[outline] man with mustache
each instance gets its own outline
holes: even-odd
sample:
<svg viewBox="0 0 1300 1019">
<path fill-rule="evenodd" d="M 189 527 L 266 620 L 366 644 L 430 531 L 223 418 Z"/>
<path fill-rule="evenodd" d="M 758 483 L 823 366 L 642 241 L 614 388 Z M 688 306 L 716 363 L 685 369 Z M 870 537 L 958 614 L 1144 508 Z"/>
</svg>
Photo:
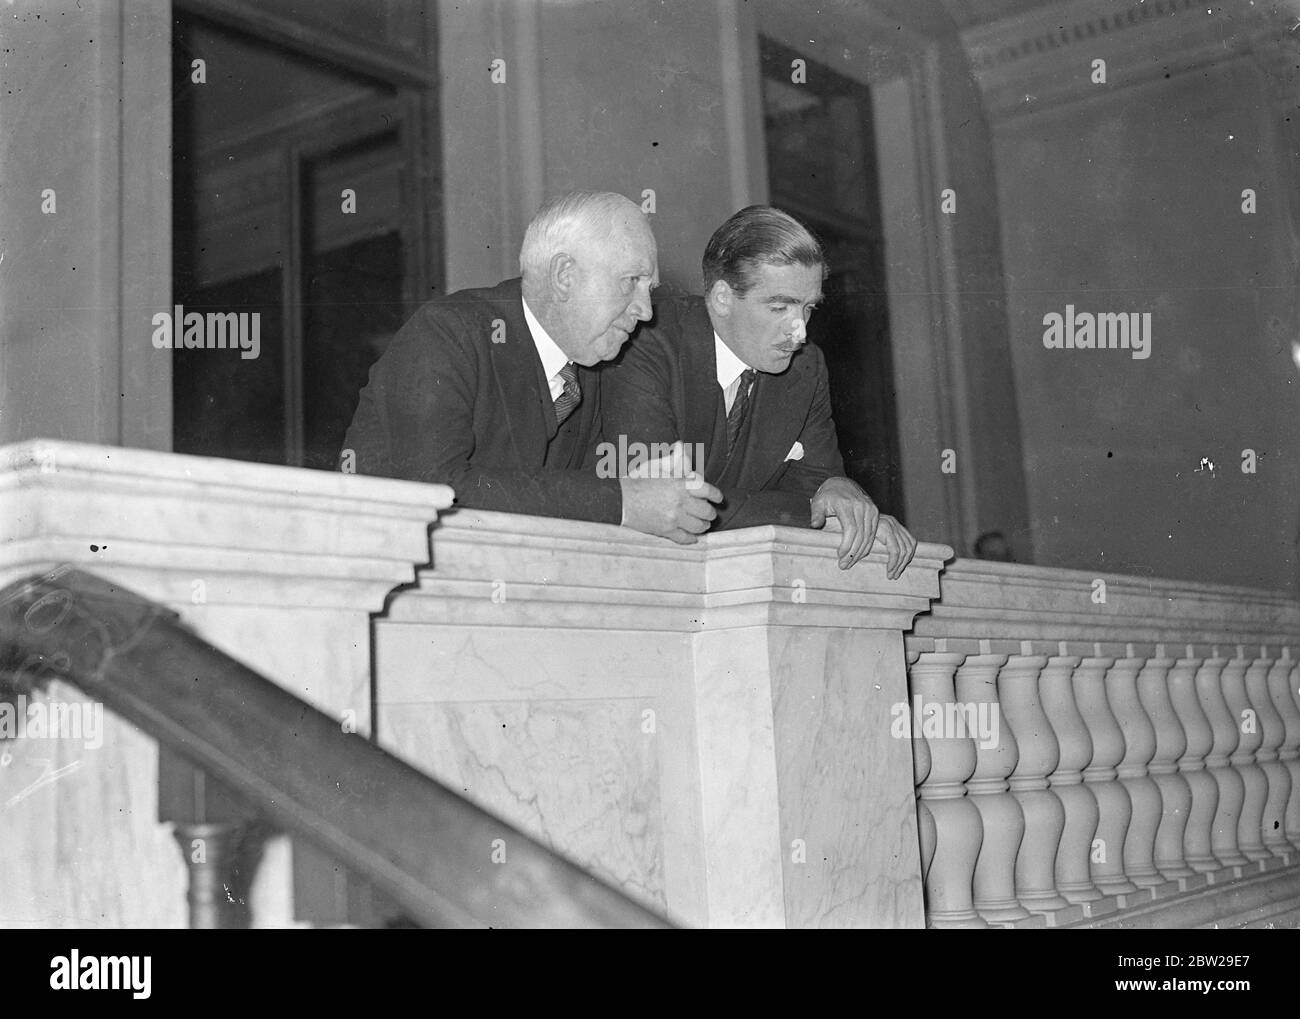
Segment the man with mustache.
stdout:
<svg viewBox="0 0 1300 1019">
<path fill-rule="evenodd" d="M 705 297 L 657 301 L 655 324 L 640 331 L 619 362 L 604 369 L 605 440 L 650 443 L 682 442 L 689 449 L 705 448 L 705 463 L 693 465 L 724 495 L 714 528 L 733 528 L 771 523 L 820 528 L 830 516 L 839 519 L 843 534 L 837 552 L 840 568 L 848 569 L 868 554 L 877 533 L 887 549 L 889 578 L 899 577 L 915 553 L 916 541 L 893 517 L 881 515 L 867 494 L 845 475 L 831 414 L 827 370 L 819 349 L 805 345 L 807 319 L 822 296 L 825 259 L 818 241 L 795 219 L 771 207 L 751 206 L 735 214 L 712 235 L 703 258 Z"/>
<path fill-rule="evenodd" d="M 618 194 L 575 192 L 545 204 L 527 228 L 520 254 L 521 277 L 488 288 L 464 290 L 424 304 L 399 332 L 373 367 L 344 441 L 342 468 L 354 472 L 450 485 L 460 506 L 615 523 L 689 544 L 709 528 L 720 493 L 697 477 L 599 478 L 592 467 L 592 452 L 600 432 L 601 378 L 592 366 L 615 356 L 638 324 L 651 318 L 650 290 L 658 284 L 657 245 L 645 217 L 634 203 Z"/>
</svg>

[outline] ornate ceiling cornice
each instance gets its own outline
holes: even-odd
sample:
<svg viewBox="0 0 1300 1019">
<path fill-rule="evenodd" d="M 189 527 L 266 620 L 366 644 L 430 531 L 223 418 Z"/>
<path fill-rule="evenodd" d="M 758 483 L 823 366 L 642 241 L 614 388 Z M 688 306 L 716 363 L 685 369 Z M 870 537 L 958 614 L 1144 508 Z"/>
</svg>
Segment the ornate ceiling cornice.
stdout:
<svg viewBox="0 0 1300 1019">
<path fill-rule="evenodd" d="M 961 39 L 994 121 L 1102 95 L 1106 91 L 1157 81 L 1228 60 L 1250 58 L 1268 72 L 1282 94 L 1294 94 L 1293 79 L 1286 76 L 1300 50 L 1300 34 L 1288 36 L 1288 27 L 1300 21 L 1280 3 L 1202 0 L 1069 0 L 961 32 Z M 1093 81 L 1095 60 L 1105 60 L 1105 83 Z"/>
</svg>

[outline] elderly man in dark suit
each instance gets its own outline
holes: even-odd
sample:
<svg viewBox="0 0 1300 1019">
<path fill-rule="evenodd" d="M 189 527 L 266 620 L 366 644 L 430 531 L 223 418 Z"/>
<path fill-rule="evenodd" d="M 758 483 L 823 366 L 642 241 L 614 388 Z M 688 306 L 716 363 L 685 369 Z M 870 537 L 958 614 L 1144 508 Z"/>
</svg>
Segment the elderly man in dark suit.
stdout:
<svg viewBox="0 0 1300 1019">
<path fill-rule="evenodd" d="M 830 516 L 840 520 L 843 535 L 837 551 L 841 568 L 848 569 L 869 552 L 877 533 L 887 549 L 889 578 L 899 577 L 915 553 L 916 541 L 893 517 L 880 514 L 868 495 L 845 474 L 831 415 L 826 364 L 816 346 L 805 346 L 807 319 L 822 296 L 824 257 L 818 241 L 792 217 L 770 207 L 752 206 L 734 215 L 713 234 L 703 258 L 705 297 L 657 301 L 655 325 L 641 330 L 617 363 L 604 368 L 605 441 L 662 445 L 680 441 L 687 450 L 703 450 L 703 462 L 693 466 L 724 495 L 714 527 L 731 528 L 771 523 L 820 528 Z"/>
<path fill-rule="evenodd" d="M 646 219 L 634 203 L 617 194 L 575 192 L 546 204 L 528 227 L 520 254 L 521 277 L 490 288 L 464 290 L 424 304 L 399 332 L 372 370 L 344 442 L 341 467 L 361 473 L 447 484 L 454 489 L 458 506 L 617 523 L 688 544 L 709 528 L 721 493 L 697 477 L 679 470 L 676 477 L 598 477 L 592 460 L 601 422 L 601 376 L 591 367 L 616 355 L 638 323 L 651 317 L 650 289 L 658 283 L 657 248 Z"/>
</svg>

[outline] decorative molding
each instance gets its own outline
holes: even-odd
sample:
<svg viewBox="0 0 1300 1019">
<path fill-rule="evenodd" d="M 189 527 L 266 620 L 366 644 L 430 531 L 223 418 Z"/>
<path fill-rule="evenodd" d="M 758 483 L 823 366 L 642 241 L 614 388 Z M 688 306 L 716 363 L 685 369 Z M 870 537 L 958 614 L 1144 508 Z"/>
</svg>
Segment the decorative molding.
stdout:
<svg viewBox="0 0 1300 1019">
<path fill-rule="evenodd" d="M 980 71 L 1030 58 L 1039 54 L 1080 44 L 1095 45 L 1095 41 L 1156 20 L 1204 7 L 1198 0 L 1139 0 L 1117 11 L 1113 3 L 1102 0 L 1085 0 L 1081 2 L 1048 5 L 1036 13 L 1009 18 L 961 33 L 971 55 L 973 69 Z"/>
<path fill-rule="evenodd" d="M 417 587 L 394 601 L 386 618 L 391 622 L 441 622 L 456 625 L 671 631 L 687 634 L 743 627 L 773 625 L 902 630 L 939 595 L 938 573 L 953 551 L 946 546 L 921 542 L 909 570 L 896 582 L 885 578 L 887 556 L 882 542 L 854 569 L 842 572 L 836 564 L 837 531 L 765 526 L 707 535 L 695 546 L 679 546 L 615 526 L 462 509 L 441 519 L 432 534 L 433 568 L 420 571 Z"/>
<path fill-rule="evenodd" d="M 1202 657 L 1212 657 L 1215 648 L 1227 656 L 1235 655 L 1238 647 L 1300 650 L 1300 601 L 1283 594 L 1249 588 L 1125 575 L 1099 575 L 1106 584 L 1106 602 L 1092 602 L 1097 573 L 960 559 L 944 572 L 942 596 L 929 613 L 917 619 L 908 647 L 919 652 L 940 649 L 970 653 L 1119 654 L 1138 645 L 1148 655 L 1161 644 L 1181 654 L 1185 647 L 1193 646 Z"/>
<path fill-rule="evenodd" d="M 1268 25 L 1261 11 L 1220 6 L 1211 9 L 1196 0 L 1130 0 L 1117 8 L 1113 0 L 1067 0 L 1030 13 L 963 31 L 960 35 L 993 120 L 1034 112 L 1062 103 L 1094 98 L 1107 92 L 1168 78 L 1227 60 L 1248 56 Z M 1103 84 L 1091 81 L 1092 60 L 1106 60 L 1107 81 Z"/>
<path fill-rule="evenodd" d="M 0 448 L 0 576 L 14 576 L 62 563 L 72 563 L 188 611 L 194 611 L 193 581 L 204 579 L 204 605 L 259 606 L 263 608 L 379 612 L 391 590 L 414 579 L 416 567 L 429 561 L 427 528 L 452 501 L 451 490 L 443 486 L 148 451 L 39 440 Z"/>
</svg>

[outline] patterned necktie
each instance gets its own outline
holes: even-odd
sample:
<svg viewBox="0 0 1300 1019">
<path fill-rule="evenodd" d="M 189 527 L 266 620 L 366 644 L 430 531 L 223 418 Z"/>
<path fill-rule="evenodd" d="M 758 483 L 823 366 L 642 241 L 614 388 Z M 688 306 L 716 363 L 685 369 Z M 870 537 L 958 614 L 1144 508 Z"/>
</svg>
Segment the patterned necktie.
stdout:
<svg viewBox="0 0 1300 1019">
<path fill-rule="evenodd" d="M 577 366 L 571 361 L 560 370 L 559 375 L 563 382 L 563 390 L 554 403 L 558 426 L 562 425 L 577 407 L 581 400 L 582 394 L 578 379 Z"/>
<path fill-rule="evenodd" d="M 758 372 L 752 369 L 747 369 L 740 375 L 740 383 L 731 408 L 727 416 L 727 449 L 729 457 L 734 447 L 738 436 L 750 401 L 750 388 Z"/>
</svg>

